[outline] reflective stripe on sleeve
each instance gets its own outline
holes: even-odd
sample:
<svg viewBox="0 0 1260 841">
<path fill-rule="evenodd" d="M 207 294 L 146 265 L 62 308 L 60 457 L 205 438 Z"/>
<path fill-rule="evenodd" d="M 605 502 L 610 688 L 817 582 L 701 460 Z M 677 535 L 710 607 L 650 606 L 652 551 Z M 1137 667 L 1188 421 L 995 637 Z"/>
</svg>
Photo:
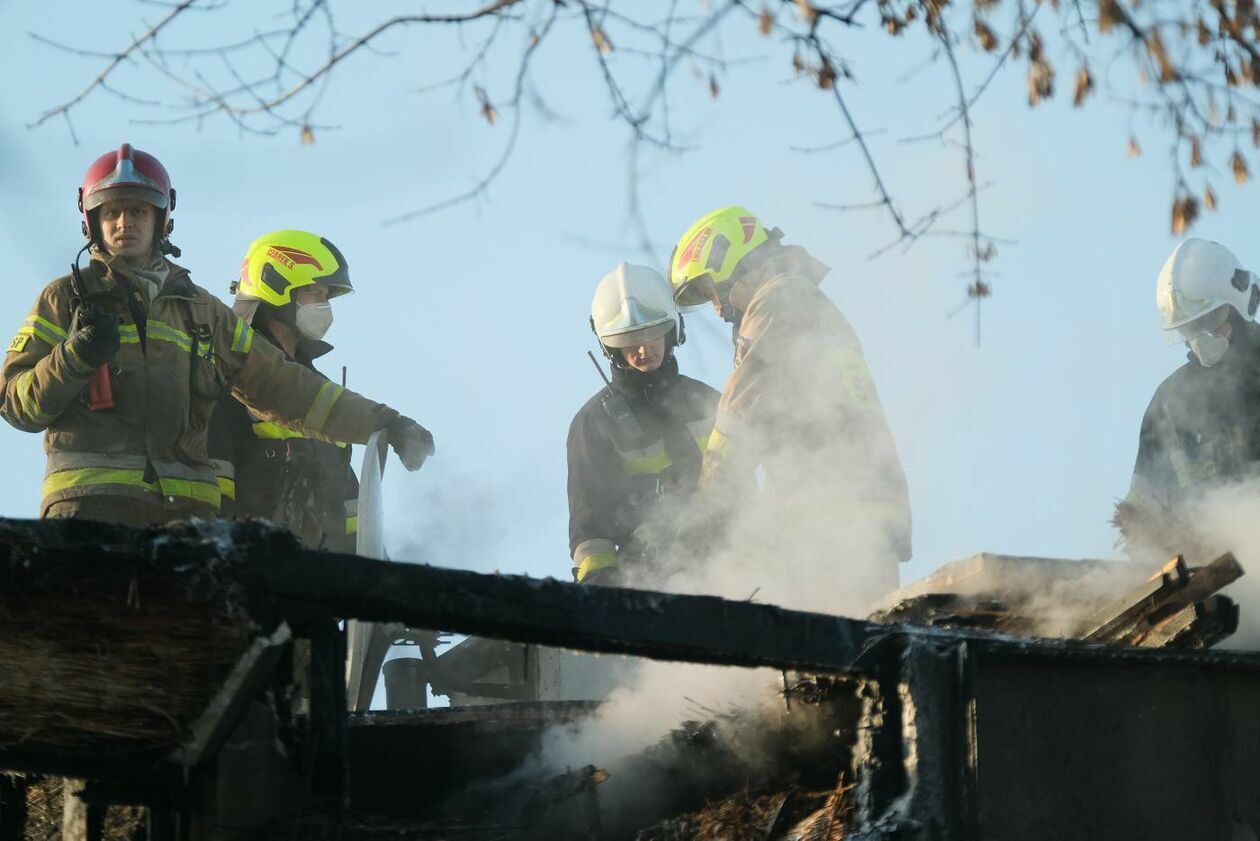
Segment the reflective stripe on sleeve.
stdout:
<svg viewBox="0 0 1260 841">
<path fill-rule="evenodd" d="M 256 438 L 263 440 L 275 440 L 306 439 L 307 437 L 304 433 L 290 429 L 269 421 L 259 420 L 251 423 L 251 428 Z M 344 448 L 349 445 L 344 442 L 335 442 L 336 447 Z"/>
<path fill-rule="evenodd" d="M 714 426 L 714 417 L 709 417 L 698 421 L 687 422 L 686 425 L 691 435 L 701 452 L 704 452 L 708 445 Z"/>
<path fill-rule="evenodd" d="M 244 320 L 238 317 L 234 328 L 231 346 L 231 351 L 237 353 L 248 354 L 252 345 L 254 332 L 250 326 L 248 326 Z"/>
<path fill-rule="evenodd" d="M 68 335 L 66 331 L 54 323 L 39 316 L 32 315 L 27 317 L 19 330 L 19 334 L 31 335 L 52 346 L 57 344 L 66 339 Z"/>
<path fill-rule="evenodd" d="M 575 549 L 573 555 L 575 581 L 581 582 L 587 577 L 596 571 L 617 566 L 616 548 L 613 542 L 606 539 L 594 538 L 582 542 Z"/>
<path fill-rule="evenodd" d="M 74 373 L 82 377 L 88 377 L 94 370 L 86 361 L 81 358 L 70 343 L 66 343 L 61 345 L 66 363 Z"/>
<path fill-rule="evenodd" d="M 23 412 L 30 421 L 37 424 L 46 424 L 53 420 L 53 416 L 43 413 L 34 390 L 34 369 L 28 369 L 19 375 L 15 384 L 19 401 Z"/>
<path fill-rule="evenodd" d="M 343 392 L 343 388 L 330 381 L 326 381 L 321 387 L 306 415 L 303 426 L 316 433 L 321 433 L 335 403 Z"/>
</svg>

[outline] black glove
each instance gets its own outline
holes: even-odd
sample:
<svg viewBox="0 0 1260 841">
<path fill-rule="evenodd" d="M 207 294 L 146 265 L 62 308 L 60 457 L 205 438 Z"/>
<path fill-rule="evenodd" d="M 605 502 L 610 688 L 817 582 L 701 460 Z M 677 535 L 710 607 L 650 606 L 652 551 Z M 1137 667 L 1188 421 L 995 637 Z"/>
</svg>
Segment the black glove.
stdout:
<svg viewBox="0 0 1260 841">
<path fill-rule="evenodd" d="M 120 346 L 119 320 L 117 314 L 106 310 L 93 308 L 80 310 L 77 329 L 66 341 L 69 348 L 79 360 L 93 369 L 110 362 L 116 355 Z"/>
<path fill-rule="evenodd" d="M 435 450 L 432 434 L 412 419 L 400 415 L 392 419 L 385 427 L 389 444 L 393 448 L 408 471 L 415 471 L 420 469 L 427 457 L 434 454 Z"/>
</svg>

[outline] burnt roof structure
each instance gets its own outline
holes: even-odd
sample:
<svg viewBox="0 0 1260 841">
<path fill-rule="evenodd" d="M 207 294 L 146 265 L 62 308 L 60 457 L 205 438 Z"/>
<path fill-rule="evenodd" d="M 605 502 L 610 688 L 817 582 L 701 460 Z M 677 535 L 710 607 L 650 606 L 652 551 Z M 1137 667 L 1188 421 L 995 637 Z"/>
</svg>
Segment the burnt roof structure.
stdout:
<svg viewBox="0 0 1260 841">
<path fill-rule="evenodd" d="M 0 770 L 85 777 L 89 804 L 134 803 L 151 809 L 150 837 L 192 839 L 263 837 L 412 838 L 922 838 L 927 839 L 1252 837 L 1260 828 L 1260 656 L 1213 650 L 1123 647 L 1065 639 L 1035 639 L 965 627 L 881 623 L 708 597 L 601 588 L 305 551 L 288 534 L 261 524 L 196 523 L 142 531 L 71 521 L 0 521 L 0 623 L 19 639 L 0 659 L 18 689 L 0 691 Z M 784 704 L 721 723 L 698 722 L 632 762 L 622 776 L 643 783 L 633 790 L 594 767 L 509 788 L 546 728 L 588 715 L 597 703 L 531 703 L 410 713 L 346 714 L 344 636 L 336 623 L 349 618 L 588 651 L 785 672 Z M 1164 621 L 1163 606 L 1179 615 L 1211 595 L 1196 589 L 1129 616 Z M 751 732 L 766 740 L 769 765 L 740 767 L 735 746 Z M 0 838 L 20 831 L 21 809 L 0 790 Z M 1188 571 L 1185 582 L 1156 592 L 1181 593 L 1195 581 Z"/>
</svg>

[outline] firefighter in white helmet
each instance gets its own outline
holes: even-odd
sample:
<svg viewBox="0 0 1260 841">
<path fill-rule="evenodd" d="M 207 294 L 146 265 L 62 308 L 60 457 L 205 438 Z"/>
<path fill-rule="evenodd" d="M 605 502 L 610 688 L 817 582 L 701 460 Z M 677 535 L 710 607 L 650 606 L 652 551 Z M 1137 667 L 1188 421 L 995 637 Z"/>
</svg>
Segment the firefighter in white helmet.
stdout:
<svg viewBox="0 0 1260 841">
<path fill-rule="evenodd" d="M 1188 346 L 1188 361 L 1160 384 L 1143 418 L 1136 463 L 1128 496 L 1117 507 L 1115 520 L 1131 556 L 1142 559 L 1164 559 L 1180 552 L 1192 556 L 1208 551 L 1208 536 L 1195 533 L 1191 506 L 1207 491 L 1260 475 L 1260 335 L 1254 319 L 1260 300 L 1258 280 L 1229 249 L 1216 242 L 1193 238 L 1180 242 L 1164 264 L 1157 281 L 1156 301 L 1167 341 Z"/>
<path fill-rule="evenodd" d="M 685 339 L 684 326 L 665 279 L 654 269 L 622 263 L 600 281 L 592 303 L 590 324 L 611 367 L 611 381 L 588 401 L 573 418 L 567 439 L 570 549 L 575 580 L 587 583 L 622 584 L 651 569 L 671 531 L 664 521 L 666 499 L 678 505 L 695 486 L 700 473 L 703 448 L 711 432 L 719 394 L 710 386 L 681 374 L 673 352 Z"/>
</svg>

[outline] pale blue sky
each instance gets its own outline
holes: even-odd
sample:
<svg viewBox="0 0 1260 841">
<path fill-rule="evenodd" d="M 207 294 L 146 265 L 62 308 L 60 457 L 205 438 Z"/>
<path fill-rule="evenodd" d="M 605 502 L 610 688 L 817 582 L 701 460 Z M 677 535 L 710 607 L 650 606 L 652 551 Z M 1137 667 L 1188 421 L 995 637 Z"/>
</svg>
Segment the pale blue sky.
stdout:
<svg viewBox="0 0 1260 841">
<path fill-rule="evenodd" d="M 127 140 L 163 159 L 180 194 L 175 237 L 197 282 L 223 296 L 250 239 L 272 228 L 299 227 L 319 231 L 345 251 L 358 294 L 337 302 L 327 374 L 348 365 L 350 386 L 410 414 L 434 431 L 439 454 L 420 474 L 408 475 L 394 462 L 386 476 L 393 555 L 454 566 L 567 577 L 564 437 L 572 414 L 599 385 L 584 352 L 594 346 L 585 320 L 593 285 L 617 261 L 642 255 L 593 242 L 633 242 L 626 211 L 626 131 L 612 118 L 586 41 L 566 35 L 539 52 L 538 86 L 561 119 L 551 123 L 529 111 L 516 155 L 483 201 L 392 228 L 381 220 L 462 191 L 494 161 L 507 127 L 485 125 L 472 97 L 407 92 L 451 72 L 453 31 L 400 33 L 382 45 L 398 53 L 351 58 L 336 78 L 318 119 L 341 128 L 319 132 L 314 146 L 299 146 L 295 131 L 272 139 L 243 134 L 224 121 L 181 127 L 136 126 L 137 109 L 97 94 L 76 111 L 77 147 L 59 122 L 25 128 L 44 108 L 73 96 L 102 62 L 57 54 L 26 37 L 29 29 L 100 49 L 120 45 L 142 15 L 154 20 L 163 10 L 135 2 L 0 1 L 0 69 L 7 83 L 0 114 L 0 230 L 9 294 L 0 319 L 16 328 L 42 285 L 63 272 L 81 244 L 73 195 L 92 158 Z M 828 99 L 805 84 L 792 84 L 782 49 L 760 39 L 750 23 L 725 37 L 725 55 L 776 55 L 775 60 L 732 67 L 715 102 L 685 68 L 673 105 L 683 137 L 696 148 L 682 155 L 651 154 L 642 187 L 650 232 L 663 252 L 696 216 L 719 205 L 742 202 L 834 268 L 823 287 L 849 317 L 863 341 L 911 483 L 916 554 L 903 579 L 976 551 L 1095 557 L 1114 555 L 1110 506 L 1127 491 L 1140 417 L 1156 384 L 1183 360 L 1183 351 L 1162 344 L 1153 303 L 1154 276 L 1175 242 L 1168 232 L 1169 181 L 1162 133 L 1136 126 L 1148 155 L 1126 158 L 1129 114 L 1100 100 L 1076 112 L 1065 97 L 1029 112 L 1020 69 L 998 79 L 976 109 L 985 229 L 1019 243 L 1001 247 L 981 347 L 974 345 L 971 310 L 946 318 L 964 298 L 966 255 L 959 241 L 929 241 L 872 261 L 866 256 L 893 233 L 878 214 L 836 214 L 813 203 L 870 201 L 870 181 L 853 149 L 808 157 L 788 148 L 837 140 L 847 133 Z M 888 129 L 871 140 L 887 179 L 911 217 L 961 194 L 958 152 L 934 144 L 908 147 L 897 139 L 929 129 L 949 103 L 941 67 L 898 83 L 903 70 L 927 56 L 923 44 L 864 31 L 846 38 L 862 86 L 848 93 L 862 126 Z M 0 484 L 0 515 L 35 516 L 44 464 L 38 437 L 2 427 L 7 482 Z M 1234 187 L 1224 172 L 1212 178 L 1222 202 L 1194 231 L 1229 244 L 1245 263 L 1260 265 L 1250 230 L 1260 190 Z M 710 314 L 696 313 L 680 356 L 684 370 L 721 387 L 729 365 L 729 336 Z M 963 68 L 976 80 L 987 66 L 968 57 Z"/>
</svg>

